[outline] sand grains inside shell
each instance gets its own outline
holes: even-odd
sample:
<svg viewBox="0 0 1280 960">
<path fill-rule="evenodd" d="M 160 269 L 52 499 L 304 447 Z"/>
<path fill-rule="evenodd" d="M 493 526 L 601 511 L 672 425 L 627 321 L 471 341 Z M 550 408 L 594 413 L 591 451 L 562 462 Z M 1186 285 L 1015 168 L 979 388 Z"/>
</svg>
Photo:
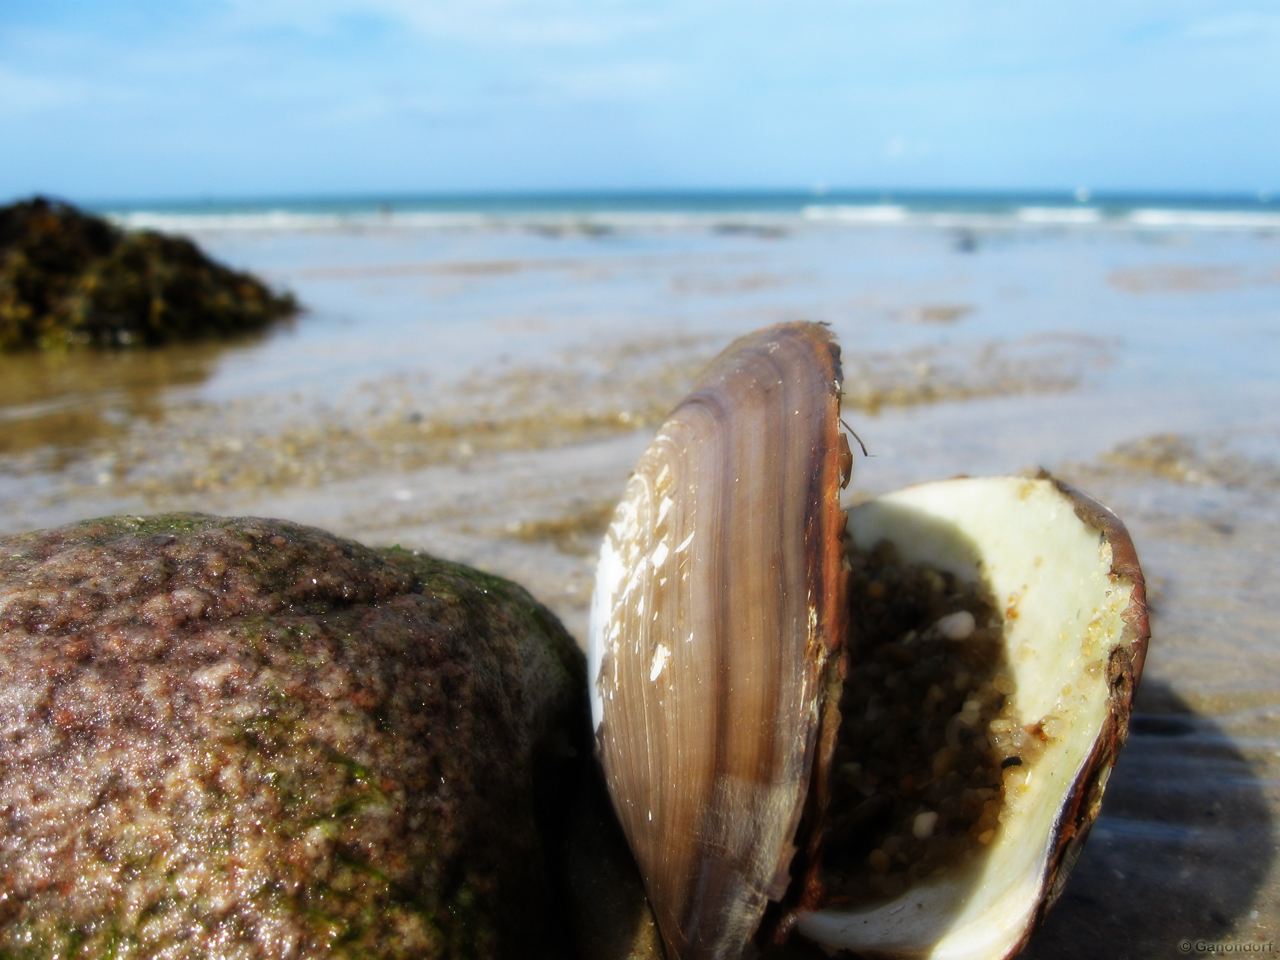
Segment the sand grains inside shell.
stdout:
<svg viewBox="0 0 1280 960">
<path fill-rule="evenodd" d="M 851 568 L 848 673 L 840 703 L 842 720 L 834 764 L 822 876 L 831 902 L 864 902 L 896 897 L 918 880 L 972 863 L 993 841 L 1000 828 L 1006 788 L 1024 778 L 1044 745 L 1043 732 L 1025 727 L 1017 713 L 1015 684 L 1005 659 L 1002 618 L 983 585 L 961 581 L 952 573 L 921 564 L 903 564 L 891 542 L 882 540 L 867 552 L 854 548 L 850 540 L 847 554 Z"/>
</svg>

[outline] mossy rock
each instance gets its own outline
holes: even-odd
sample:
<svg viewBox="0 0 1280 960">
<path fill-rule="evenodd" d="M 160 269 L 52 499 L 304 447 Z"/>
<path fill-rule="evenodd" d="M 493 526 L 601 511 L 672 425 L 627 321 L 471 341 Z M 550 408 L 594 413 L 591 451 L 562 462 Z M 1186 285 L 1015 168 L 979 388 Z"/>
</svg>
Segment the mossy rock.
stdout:
<svg viewBox="0 0 1280 960">
<path fill-rule="evenodd" d="M 0 539 L 0 805 L 0 956 L 489 958 L 574 956 L 558 838 L 589 747 L 583 657 L 555 618 L 517 585 L 464 567 L 398 549 L 375 550 L 288 522 L 189 515 L 111 519 Z"/>
<path fill-rule="evenodd" d="M 169 342 L 228 336 L 261 328 L 273 320 L 298 311 L 292 296 L 274 293 L 258 279 L 212 261 L 191 240 L 150 231 L 127 232 L 67 204 L 37 198 L 0 208 L 0 352 L 34 348 L 154 346 Z"/>
</svg>

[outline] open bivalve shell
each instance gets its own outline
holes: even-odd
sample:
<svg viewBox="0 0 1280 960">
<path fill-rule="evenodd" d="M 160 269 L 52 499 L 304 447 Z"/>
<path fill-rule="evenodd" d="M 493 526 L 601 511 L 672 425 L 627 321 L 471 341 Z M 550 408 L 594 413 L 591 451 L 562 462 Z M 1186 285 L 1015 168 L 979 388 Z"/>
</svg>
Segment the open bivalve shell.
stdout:
<svg viewBox="0 0 1280 960">
<path fill-rule="evenodd" d="M 885 957 L 1004 958 L 1019 950 L 1058 894 L 1098 811 L 1103 788 L 1124 737 L 1148 639 L 1143 582 L 1131 540 L 1114 514 L 1051 478 L 960 479 L 913 487 L 852 508 L 847 521 L 838 499 L 851 459 L 839 429 L 840 355 L 824 326 L 792 323 L 745 337 L 720 355 L 661 429 L 637 466 L 603 543 L 591 615 L 589 679 L 598 752 L 615 810 L 632 847 L 670 959 L 739 956 L 753 937 L 780 940 L 795 932 L 829 948 Z M 906 609 L 926 619 L 900 637 L 875 634 Z M 865 567 L 868 555 L 896 564 L 887 574 Z M 921 684 L 918 701 L 902 699 L 912 677 Z M 933 586 L 893 595 L 897 581 Z M 848 597 L 851 563 L 862 592 Z M 970 607 L 938 618 L 964 597 Z"/>
</svg>

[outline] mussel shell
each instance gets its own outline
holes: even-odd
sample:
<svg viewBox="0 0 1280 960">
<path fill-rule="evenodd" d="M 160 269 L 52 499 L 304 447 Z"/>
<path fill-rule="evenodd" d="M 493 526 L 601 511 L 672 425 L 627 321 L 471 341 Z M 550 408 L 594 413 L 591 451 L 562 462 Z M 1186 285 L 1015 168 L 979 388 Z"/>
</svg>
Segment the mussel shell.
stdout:
<svg viewBox="0 0 1280 960">
<path fill-rule="evenodd" d="M 833 738 L 840 719 L 826 688 L 838 685 L 839 651 L 846 635 L 846 577 L 842 569 L 840 382 L 839 350 L 823 325 L 793 323 L 744 337 L 721 354 L 659 431 L 638 465 L 604 539 L 591 614 L 591 698 L 598 750 L 613 803 L 639 865 L 670 959 L 737 956 L 759 925 L 768 900 L 782 898 L 791 880 L 801 817 L 825 796 L 825 782 L 812 782 L 819 740 Z"/>
</svg>

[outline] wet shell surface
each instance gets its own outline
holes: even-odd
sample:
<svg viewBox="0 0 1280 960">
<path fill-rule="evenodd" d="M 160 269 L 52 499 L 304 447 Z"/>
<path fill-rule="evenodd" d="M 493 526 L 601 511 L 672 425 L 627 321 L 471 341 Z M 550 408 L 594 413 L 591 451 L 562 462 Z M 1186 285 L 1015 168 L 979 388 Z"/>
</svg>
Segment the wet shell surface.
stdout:
<svg viewBox="0 0 1280 960">
<path fill-rule="evenodd" d="M 797 323 L 760 331 L 729 346 L 663 426 L 638 464 L 603 542 L 591 615 L 589 681 L 598 752 L 616 812 L 635 855 L 670 959 L 739 956 L 753 936 L 780 939 L 794 931 L 826 947 L 885 957 L 1005 958 L 1018 951 L 1056 897 L 1096 815 L 1107 777 L 1123 742 L 1149 635 L 1142 577 L 1132 542 L 1120 521 L 1099 504 L 1050 478 L 962 479 L 914 487 L 852 508 L 847 521 L 838 497 L 849 466 L 839 429 L 840 355 L 824 326 Z M 983 583 L 998 614 L 976 632 L 997 635 L 1011 691 L 1007 706 L 1036 740 L 1036 762 L 1004 777 L 998 826 L 983 832 L 981 854 L 913 881 L 907 888 L 860 902 L 827 890 L 822 869 L 825 822 L 841 818 L 831 786 L 848 645 L 860 634 L 848 621 L 846 544 L 866 551 L 881 542 L 931 575 Z M 942 824 L 933 810 L 922 814 L 919 836 Z"/>
<path fill-rule="evenodd" d="M 785 896 L 822 721 L 823 687 L 846 628 L 842 557 L 840 386 L 838 350 L 823 326 L 797 323 L 740 339 L 714 361 L 691 393 L 664 424 L 636 468 L 604 540 L 591 614 L 590 689 L 599 755 L 619 819 L 634 852 L 670 957 L 735 956 L 756 929 L 768 900 Z"/>
</svg>

